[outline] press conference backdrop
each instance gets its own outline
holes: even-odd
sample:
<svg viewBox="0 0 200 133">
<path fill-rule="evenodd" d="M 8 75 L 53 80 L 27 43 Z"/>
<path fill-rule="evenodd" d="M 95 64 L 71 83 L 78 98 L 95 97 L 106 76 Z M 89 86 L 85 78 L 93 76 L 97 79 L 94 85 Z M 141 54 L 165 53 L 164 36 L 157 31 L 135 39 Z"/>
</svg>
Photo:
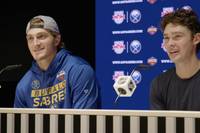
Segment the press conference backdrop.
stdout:
<svg viewBox="0 0 200 133">
<path fill-rule="evenodd" d="M 189 9 L 191 8 L 200 14 L 200 10 L 199 6 L 200 2 L 196 0 L 125 0 L 114 1 L 105 0 L 96 0 L 96 71 L 102 90 L 102 108 L 109 109 L 149 109 L 149 96 L 150 84 L 153 78 L 164 71 L 170 67 L 175 66 L 169 59 L 163 47 L 163 41 L 159 23 L 163 15 L 178 8 L 185 8 Z M 113 85 L 117 77 L 121 75 L 129 75 L 134 68 L 138 68 L 139 64 L 148 64 L 153 66 L 145 70 L 141 69 L 136 70 L 133 75 L 133 78 L 137 84 L 137 87 L 132 96 L 128 97 L 121 97 L 115 102 L 117 95 L 113 87 Z"/>
</svg>

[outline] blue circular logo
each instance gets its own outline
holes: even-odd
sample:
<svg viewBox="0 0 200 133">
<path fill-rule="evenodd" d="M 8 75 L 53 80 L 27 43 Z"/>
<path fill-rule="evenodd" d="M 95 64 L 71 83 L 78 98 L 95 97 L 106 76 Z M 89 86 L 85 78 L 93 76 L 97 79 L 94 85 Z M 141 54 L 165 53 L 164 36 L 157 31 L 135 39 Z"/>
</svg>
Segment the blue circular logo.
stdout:
<svg viewBox="0 0 200 133">
<path fill-rule="evenodd" d="M 138 71 L 136 71 L 131 75 L 136 84 L 139 84 L 141 82 L 142 78 L 142 76 L 140 72 Z"/>
<path fill-rule="evenodd" d="M 39 80 L 33 80 L 31 85 L 33 89 L 39 89 L 40 88 L 40 84 Z"/>
<path fill-rule="evenodd" d="M 142 47 L 140 42 L 137 40 L 133 40 L 130 45 L 130 49 L 133 54 L 137 54 L 141 51 Z"/>
<path fill-rule="evenodd" d="M 141 12 L 139 10 L 135 9 L 131 11 L 130 16 L 130 21 L 133 23 L 138 23 L 141 19 Z"/>
</svg>

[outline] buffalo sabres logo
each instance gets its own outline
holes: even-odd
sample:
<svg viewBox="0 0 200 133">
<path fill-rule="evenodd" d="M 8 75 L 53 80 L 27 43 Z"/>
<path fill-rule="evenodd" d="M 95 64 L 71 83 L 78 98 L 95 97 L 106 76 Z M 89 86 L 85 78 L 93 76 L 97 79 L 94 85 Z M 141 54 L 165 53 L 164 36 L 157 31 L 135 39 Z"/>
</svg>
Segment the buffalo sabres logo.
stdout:
<svg viewBox="0 0 200 133">
<path fill-rule="evenodd" d="M 133 23 L 138 23 L 141 19 L 141 12 L 139 10 L 135 9 L 131 11 L 130 16 L 130 21 Z"/>
<path fill-rule="evenodd" d="M 139 84 L 141 82 L 142 78 L 142 76 L 140 72 L 139 71 L 135 71 L 132 75 L 132 77 L 136 84 Z"/>
<path fill-rule="evenodd" d="M 33 89 L 39 89 L 40 88 L 40 84 L 39 80 L 33 80 L 31 85 Z"/>
<path fill-rule="evenodd" d="M 130 45 L 130 49 L 133 54 L 137 54 L 141 51 L 142 47 L 140 42 L 137 40 L 133 40 Z"/>
<path fill-rule="evenodd" d="M 58 73 L 56 77 L 58 80 L 63 81 L 65 76 L 65 72 L 66 71 L 62 70 L 59 72 Z"/>
</svg>

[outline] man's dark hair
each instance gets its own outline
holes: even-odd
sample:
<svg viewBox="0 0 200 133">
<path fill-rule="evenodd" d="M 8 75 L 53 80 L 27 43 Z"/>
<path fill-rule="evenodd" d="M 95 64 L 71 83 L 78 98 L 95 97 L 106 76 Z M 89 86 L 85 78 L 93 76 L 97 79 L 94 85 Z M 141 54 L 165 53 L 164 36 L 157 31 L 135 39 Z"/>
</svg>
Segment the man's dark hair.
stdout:
<svg viewBox="0 0 200 133">
<path fill-rule="evenodd" d="M 193 10 L 185 9 L 179 9 L 173 12 L 167 13 L 169 14 L 164 15 L 161 21 L 161 29 L 163 32 L 167 24 L 171 23 L 174 24 L 181 25 L 187 27 L 191 32 L 193 37 L 196 33 L 200 33 L 200 23 L 197 15 Z M 200 49 L 200 42 L 198 45 L 197 43 L 197 47 L 196 51 L 198 52 Z"/>
</svg>

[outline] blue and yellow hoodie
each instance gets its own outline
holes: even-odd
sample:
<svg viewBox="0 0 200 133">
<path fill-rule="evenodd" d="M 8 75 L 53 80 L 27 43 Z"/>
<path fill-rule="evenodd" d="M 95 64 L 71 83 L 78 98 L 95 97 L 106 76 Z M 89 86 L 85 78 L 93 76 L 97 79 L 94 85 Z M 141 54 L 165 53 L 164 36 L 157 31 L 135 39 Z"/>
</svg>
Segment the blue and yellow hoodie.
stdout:
<svg viewBox="0 0 200 133">
<path fill-rule="evenodd" d="M 86 108 L 98 108 L 99 96 L 99 87 L 96 80 L 95 74 L 91 66 L 84 60 L 82 58 L 71 55 L 67 50 L 61 49 L 56 55 L 46 71 L 42 71 L 39 67 L 35 61 L 33 61 L 32 66 L 19 82 L 16 89 L 15 101 L 14 102 L 14 107 L 19 108 L 77 108 L 81 109 Z"/>
</svg>

